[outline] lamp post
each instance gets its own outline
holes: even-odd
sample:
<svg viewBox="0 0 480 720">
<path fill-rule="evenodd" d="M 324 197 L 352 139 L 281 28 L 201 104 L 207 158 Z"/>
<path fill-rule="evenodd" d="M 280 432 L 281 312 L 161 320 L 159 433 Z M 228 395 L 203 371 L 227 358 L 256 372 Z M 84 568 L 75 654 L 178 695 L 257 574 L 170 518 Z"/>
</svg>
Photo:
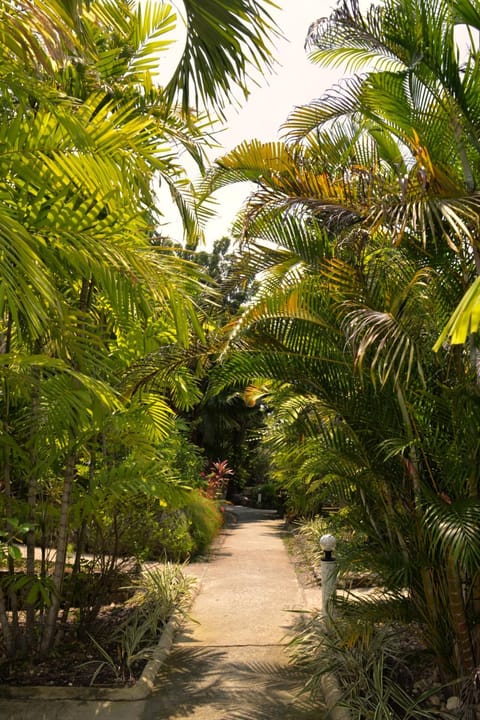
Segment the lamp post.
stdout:
<svg viewBox="0 0 480 720">
<path fill-rule="evenodd" d="M 329 602 L 334 594 L 336 587 L 336 562 L 333 553 L 336 547 L 336 538 L 330 534 L 326 534 L 320 537 L 320 546 L 324 554 L 321 563 L 322 606 L 322 612 L 324 619 L 327 615 Z"/>
</svg>

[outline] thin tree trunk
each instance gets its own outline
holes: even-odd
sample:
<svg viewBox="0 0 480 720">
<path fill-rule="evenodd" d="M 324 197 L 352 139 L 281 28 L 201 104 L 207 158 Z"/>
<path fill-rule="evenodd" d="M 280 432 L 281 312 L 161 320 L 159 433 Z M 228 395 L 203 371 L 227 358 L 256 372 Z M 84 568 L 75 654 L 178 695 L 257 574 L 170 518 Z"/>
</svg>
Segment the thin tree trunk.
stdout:
<svg viewBox="0 0 480 720">
<path fill-rule="evenodd" d="M 14 635 L 10 626 L 6 606 L 6 598 L 2 587 L 0 589 L 0 626 L 2 630 L 3 641 L 7 656 L 11 658 L 14 657 L 16 648 L 15 645 Z"/>
<path fill-rule="evenodd" d="M 4 445 L 3 462 L 3 491 L 9 499 L 11 496 L 11 454 L 9 444 Z M 2 427 L 5 438 L 9 436 L 10 395 L 10 390 L 7 378 L 4 376 L 3 387 Z M 12 326 L 13 322 L 11 313 L 9 311 L 8 315 L 6 329 L 3 335 L 1 347 L 1 353 L 6 355 L 10 353 L 11 347 Z"/>
<path fill-rule="evenodd" d="M 14 654 L 25 654 L 26 650 L 26 642 L 20 627 L 19 619 L 18 598 L 14 582 L 15 576 L 15 567 L 14 560 L 9 556 L 7 561 L 8 567 L 8 571 L 12 581 L 9 583 L 8 594 L 8 600 L 10 604 L 11 616 L 11 627 L 14 644 Z"/>
<path fill-rule="evenodd" d="M 30 472 L 28 486 L 28 520 L 31 529 L 27 532 L 26 541 L 27 552 L 26 565 L 26 572 L 32 583 L 36 581 L 35 564 L 36 531 L 35 522 L 38 489 L 37 466 L 37 456 L 36 439 L 38 434 L 40 406 L 40 391 L 41 373 L 40 368 L 36 367 L 33 370 L 33 386 L 31 406 L 31 426 L 29 455 L 30 463 Z M 34 651 L 36 643 L 35 620 L 35 607 L 29 602 L 26 606 L 26 639 L 29 650 Z M 41 349 L 40 341 L 35 342 L 35 352 L 39 353 Z"/>
<path fill-rule="evenodd" d="M 2 588 L 0 602 L 0 612 L 1 624 L 3 629 L 4 639 L 8 654 L 13 657 L 18 650 L 22 651 L 20 640 L 20 632 L 17 595 L 12 581 L 6 594 L 9 602 L 11 611 L 10 620 L 6 611 L 6 598 Z M 7 532 L 13 529 L 9 521 L 12 517 L 11 455 L 10 446 L 6 443 L 3 449 L 3 461 L 2 490 L 6 499 L 5 505 Z M 10 433 L 9 421 L 10 417 L 10 389 L 7 377 L 5 377 L 3 383 L 2 427 L 4 436 L 8 438 Z M 12 314 L 8 312 L 5 331 L 2 338 L 1 349 L 1 354 L 8 355 L 11 350 L 11 344 L 13 324 Z M 7 562 L 8 570 L 13 581 L 15 573 L 15 565 L 12 557 L 8 556 Z"/>
<path fill-rule="evenodd" d="M 46 616 L 44 631 L 41 643 L 40 650 L 41 654 L 46 654 L 54 644 L 56 627 L 60 605 L 62 588 L 66 561 L 68 540 L 69 518 L 69 511 L 73 486 L 75 467 L 75 454 L 70 454 L 67 458 L 65 470 L 63 491 L 58 528 L 58 534 L 56 548 L 56 553 L 53 577 L 52 576 L 53 588 L 51 603 Z"/>
<path fill-rule="evenodd" d="M 397 383 L 397 396 L 406 432 L 407 437 L 411 444 L 408 457 L 404 459 L 407 474 L 411 481 L 414 500 L 414 511 L 413 522 L 419 547 L 425 547 L 424 533 L 420 523 L 421 505 L 421 480 L 418 455 L 415 444 L 416 438 L 415 430 L 402 389 Z M 433 638 L 442 626 L 441 620 L 442 610 L 441 599 L 437 594 L 434 575 L 428 567 L 422 566 L 420 570 L 422 598 L 418 598 L 428 625 L 433 631 Z"/>
<path fill-rule="evenodd" d="M 457 565 L 452 554 L 450 552 L 447 563 L 447 570 L 449 603 L 457 649 L 459 666 L 459 675 L 462 676 L 472 677 L 475 671 L 475 661 L 472 645 L 470 627 L 466 617 L 461 581 Z"/>
</svg>

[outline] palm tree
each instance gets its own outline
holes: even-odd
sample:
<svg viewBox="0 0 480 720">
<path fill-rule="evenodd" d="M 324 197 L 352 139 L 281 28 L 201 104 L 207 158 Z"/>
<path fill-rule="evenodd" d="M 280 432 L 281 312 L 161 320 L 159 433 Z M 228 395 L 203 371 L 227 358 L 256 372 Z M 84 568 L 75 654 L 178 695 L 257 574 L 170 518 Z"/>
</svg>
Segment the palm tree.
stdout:
<svg viewBox="0 0 480 720">
<path fill-rule="evenodd" d="M 445 312 L 445 277 L 402 249 L 391 248 L 388 237 L 379 238 L 356 256 L 348 249 L 338 258 L 320 250 L 328 245 L 320 230 L 292 223 L 287 236 L 284 219 L 274 229 L 270 218 L 267 232 L 276 232 L 276 247 L 269 256 L 275 259 L 261 284 L 268 289 L 244 313 L 234 329 L 233 339 L 214 377 L 214 391 L 256 383 L 266 394 L 266 402 L 273 413 L 269 444 L 274 471 L 293 498 L 306 494 L 304 507 L 318 507 L 322 500 L 355 506 L 362 531 L 367 529 L 372 557 L 386 587 L 397 595 L 396 613 L 404 604 L 401 593 L 409 587 L 412 605 L 425 624 L 427 640 L 446 675 L 470 673 L 473 663 L 464 644 L 459 667 L 450 666 L 455 642 L 459 650 L 461 637 L 448 621 L 458 583 L 448 570 L 452 551 L 458 567 L 467 568 L 474 589 L 478 546 L 474 529 L 478 512 L 478 497 L 469 495 L 475 483 L 477 419 L 472 407 L 464 427 L 458 414 L 459 402 L 469 407 L 474 376 L 459 356 L 455 369 L 429 350 Z M 461 458 L 452 453 L 452 443 L 462 444 Z M 294 225 L 299 253 L 291 252 Z M 458 278 L 447 286 L 462 292 Z M 264 250 L 264 267 L 268 251 Z"/>
<path fill-rule="evenodd" d="M 203 289 L 194 266 L 153 245 L 151 238 L 157 218 L 153 186 L 156 175 L 167 183 L 184 217 L 187 235 L 193 243 L 198 233 L 194 203 L 190 199 L 190 186 L 176 154 L 181 144 L 201 163 L 201 122 L 172 104 L 171 94 L 152 85 L 152 71 L 173 18 L 168 5 L 135 10 L 132 4 L 40 2 L 3 3 L 0 16 L 1 52 L 0 88 L 2 125 L 0 161 L 2 165 L 1 239 L 2 267 L 2 443 L 7 537 L 11 537 L 21 502 L 27 504 L 28 536 L 27 573 L 33 583 L 35 531 L 39 495 L 51 473 L 62 478 L 58 500 L 59 523 L 56 532 L 56 561 L 49 590 L 40 584 L 28 597 L 26 637 L 20 638 L 15 607 L 10 627 L 2 594 L 0 616 L 9 654 L 26 650 L 47 652 L 54 642 L 69 533 L 73 489 L 79 477 L 78 463 L 88 462 L 95 471 L 99 443 L 105 456 L 108 437 L 125 460 L 126 436 L 153 458 L 155 445 L 170 426 L 171 413 L 164 395 L 129 397 L 127 386 L 120 386 L 118 374 L 139 357 L 139 342 L 126 351 L 124 343 L 145 330 L 151 318 L 163 318 L 163 341 L 187 344 L 192 333 L 201 332 L 195 300 Z M 213 103 L 220 92 L 227 96 L 235 82 L 242 82 L 246 60 L 267 56 L 267 26 L 261 6 L 249 4 L 247 21 L 239 2 L 241 32 L 247 39 L 247 46 L 216 37 L 216 42 L 238 58 L 238 68 L 225 61 L 207 76 L 209 85 L 202 95 Z M 38 593 L 48 596 L 50 605 L 40 634 L 34 631 Z M 181 77 L 202 77 L 203 70 L 195 67 L 191 38 Z M 199 12 L 190 14 L 189 31 L 194 35 Z M 121 434 L 116 420 L 116 416 L 126 416 L 125 429 Z M 193 43 L 207 48 L 212 34 Z M 15 587 L 11 585 L 11 597 L 15 603 Z"/>
<path fill-rule="evenodd" d="M 425 626 L 427 639 L 446 675 L 471 676 L 480 656 L 472 628 L 478 604 L 478 463 L 477 459 L 478 415 L 474 410 L 476 390 L 476 352 L 449 346 L 436 356 L 431 350 L 448 317 L 476 276 L 477 198 L 471 179 L 476 177 L 474 62 L 459 70 L 451 53 L 452 17 L 447 3 L 396 2 L 374 9 L 364 19 L 355 3 L 343 3 L 330 19 L 315 24 L 310 33 L 320 58 L 379 59 L 387 69 L 354 79 L 306 107 L 294 110 L 286 124 L 287 143 L 246 143 L 219 161 L 209 177 L 210 189 L 245 178 L 257 184 L 244 217 L 244 241 L 254 272 L 261 273 L 261 290 L 235 323 L 221 366 L 215 375 L 214 390 L 242 386 L 255 380 L 262 387 L 274 380 L 286 396 L 280 407 L 290 421 L 274 420 L 272 448 L 284 452 L 286 473 L 302 457 L 298 471 L 312 496 L 331 493 L 341 502 L 355 502 L 390 590 L 408 587 L 412 604 Z M 404 16 L 433 41 L 414 65 L 411 24 L 398 29 L 398 18 Z M 454 83 L 455 67 L 468 95 L 468 103 Z M 460 99 L 470 112 L 457 128 Z M 301 436 L 301 452 L 291 447 Z"/>
<path fill-rule="evenodd" d="M 401 155 L 394 160 L 395 178 L 388 186 L 390 203 L 371 208 L 376 222 L 386 220 L 400 239 L 406 226 L 414 227 L 425 244 L 427 237 L 443 240 L 460 257 L 474 255 L 477 275 L 480 267 L 477 234 L 480 114 L 477 100 L 478 74 L 476 34 L 479 28 L 478 12 L 471 2 L 389 0 L 380 6 L 374 6 L 363 16 L 357 2 L 342 2 L 330 17 L 321 19 L 311 25 L 307 41 L 313 62 L 333 65 L 344 64 L 350 69 L 367 68 L 366 74 L 355 76 L 317 100 L 292 112 L 285 126 L 288 141 L 314 146 L 321 128 L 330 128 L 333 123 L 353 119 L 379 142 L 400 145 Z M 436 346 L 437 351 L 445 339 L 462 344 L 478 327 L 478 279 L 471 280 L 460 309 L 446 327 Z M 460 49 L 456 42 L 456 28 L 461 25 L 466 25 L 466 57 L 460 57 Z"/>
</svg>

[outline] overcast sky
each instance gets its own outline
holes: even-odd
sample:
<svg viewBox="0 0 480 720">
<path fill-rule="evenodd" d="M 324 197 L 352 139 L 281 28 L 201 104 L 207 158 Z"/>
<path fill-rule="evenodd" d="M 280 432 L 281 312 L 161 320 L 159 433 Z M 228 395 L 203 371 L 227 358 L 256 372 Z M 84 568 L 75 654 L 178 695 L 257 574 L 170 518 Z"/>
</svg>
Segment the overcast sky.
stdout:
<svg viewBox="0 0 480 720">
<path fill-rule="evenodd" d="M 286 39 L 278 41 L 276 55 L 279 64 L 274 74 L 263 78 L 259 78 L 259 87 L 252 86 L 250 97 L 241 109 L 232 108 L 228 115 L 227 128 L 220 133 L 219 138 L 226 151 L 234 147 L 244 140 L 256 138 L 263 141 L 279 139 L 279 129 L 293 107 L 307 102 L 320 95 L 340 78 L 337 70 L 329 71 L 314 65 L 308 59 L 303 46 L 310 24 L 318 18 L 330 14 L 335 3 L 316 0 L 281 0 L 278 4 L 283 5 L 282 9 L 275 13 L 275 18 Z M 208 223 L 206 231 L 208 244 L 228 233 L 229 227 L 248 192 L 248 185 L 228 188 L 217 193 L 218 209 L 218 217 Z"/>
<path fill-rule="evenodd" d="M 244 140 L 257 138 L 263 141 L 279 139 L 279 128 L 293 107 L 309 101 L 320 95 L 340 77 L 338 71 L 325 70 L 309 62 L 304 49 L 305 38 L 310 24 L 319 17 L 329 15 L 336 2 L 328 0 L 277 0 L 277 4 L 284 7 L 272 13 L 286 39 L 277 41 L 276 56 L 278 63 L 275 73 L 263 78 L 257 77 L 258 87 L 252 84 L 250 98 L 243 103 L 241 108 L 233 107 L 229 110 L 226 126 L 218 136 L 222 146 L 217 155 L 228 151 Z M 234 216 L 248 193 L 248 185 L 227 188 L 216 193 L 218 217 L 208 223 L 206 230 L 208 246 L 228 232 Z M 176 239 L 181 240 L 181 226 L 175 221 L 163 229 Z"/>
</svg>

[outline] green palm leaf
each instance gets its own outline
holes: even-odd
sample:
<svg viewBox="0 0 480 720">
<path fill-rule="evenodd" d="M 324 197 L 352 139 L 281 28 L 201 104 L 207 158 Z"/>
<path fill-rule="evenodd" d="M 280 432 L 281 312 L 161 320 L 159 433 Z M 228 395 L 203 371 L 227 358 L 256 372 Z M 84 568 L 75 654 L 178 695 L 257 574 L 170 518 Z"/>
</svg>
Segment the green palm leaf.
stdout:
<svg viewBox="0 0 480 720">
<path fill-rule="evenodd" d="M 448 504 L 439 500 L 430 502 L 425 506 L 424 522 L 431 539 L 433 552 L 438 548 L 444 556 L 452 555 L 455 563 L 467 569 L 471 572 L 476 572 L 480 561 L 480 545 L 478 537 L 478 526 L 480 519 L 480 508 L 478 500 L 464 498 Z"/>
<path fill-rule="evenodd" d="M 433 348 L 434 352 L 438 352 L 447 341 L 453 344 L 465 344 L 468 338 L 479 330 L 480 326 L 480 278 L 476 278 L 472 285 L 465 294 L 441 333 Z"/>
<path fill-rule="evenodd" d="M 212 107 L 222 113 L 228 100 L 233 98 L 235 85 L 247 96 L 246 82 L 249 75 L 249 66 L 265 71 L 272 67 L 273 62 L 269 42 L 278 32 L 269 11 L 269 7 L 275 7 L 271 0 L 248 2 L 244 0 L 185 0 L 187 36 L 184 51 L 167 89 L 171 99 L 180 95 L 182 107 L 186 110 L 191 107 Z"/>
</svg>

